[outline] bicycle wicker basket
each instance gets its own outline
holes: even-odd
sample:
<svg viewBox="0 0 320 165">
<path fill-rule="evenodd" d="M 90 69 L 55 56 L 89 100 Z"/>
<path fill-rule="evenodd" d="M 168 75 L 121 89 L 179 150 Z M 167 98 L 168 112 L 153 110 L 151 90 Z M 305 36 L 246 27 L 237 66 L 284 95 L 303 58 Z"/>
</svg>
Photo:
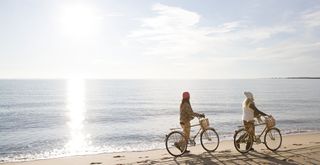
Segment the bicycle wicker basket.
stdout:
<svg viewBox="0 0 320 165">
<path fill-rule="evenodd" d="M 272 117 L 274 116 L 269 116 L 271 117 L 267 117 L 265 120 L 267 128 L 269 128 L 269 129 L 275 126 L 276 124 L 276 122 L 274 118 Z"/>
<path fill-rule="evenodd" d="M 203 130 L 207 129 L 209 126 L 209 122 L 208 118 L 202 118 L 204 119 L 200 119 L 200 124 Z"/>
</svg>

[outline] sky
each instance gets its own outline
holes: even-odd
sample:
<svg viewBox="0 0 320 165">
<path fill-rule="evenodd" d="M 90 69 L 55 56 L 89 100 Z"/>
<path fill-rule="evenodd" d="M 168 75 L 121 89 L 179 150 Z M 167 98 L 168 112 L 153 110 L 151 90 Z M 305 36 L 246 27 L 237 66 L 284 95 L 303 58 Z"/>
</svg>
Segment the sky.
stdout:
<svg viewBox="0 0 320 165">
<path fill-rule="evenodd" d="M 120 79 L 210 79 L 288 77 L 295 76 L 320 76 L 320 0 L 223 0 L 165 0 L 161 1 L 153 0 L 85 0 L 81 1 L 71 0 L 0 0 L 0 78 L 8 79 L 13 78 L 75 78 Z"/>
</svg>

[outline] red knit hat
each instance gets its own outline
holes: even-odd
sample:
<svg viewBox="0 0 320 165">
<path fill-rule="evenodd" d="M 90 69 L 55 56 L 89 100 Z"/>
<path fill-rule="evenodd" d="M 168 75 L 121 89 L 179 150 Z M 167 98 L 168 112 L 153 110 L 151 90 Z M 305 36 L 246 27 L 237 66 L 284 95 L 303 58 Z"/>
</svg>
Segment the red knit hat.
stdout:
<svg viewBox="0 0 320 165">
<path fill-rule="evenodd" d="M 183 96 L 182 94 L 183 98 L 184 99 L 189 99 L 190 97 L 190 96 L 189 92 L 183 92 Z"/>
</svg>

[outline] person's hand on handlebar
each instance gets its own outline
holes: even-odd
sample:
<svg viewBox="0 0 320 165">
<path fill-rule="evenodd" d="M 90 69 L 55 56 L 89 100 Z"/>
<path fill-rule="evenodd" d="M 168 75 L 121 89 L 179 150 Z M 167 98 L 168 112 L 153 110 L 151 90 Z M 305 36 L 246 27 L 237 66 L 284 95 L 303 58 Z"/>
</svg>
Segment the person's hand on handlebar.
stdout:
<svg viewBox="0 0 320 165">
<path fill-rule="evenodd" d="M 260 114 L 257 118 L 258 123 L 262 123 L 263 122 L 261 118 L 261 116 Z"/>
<path fill-rule="evenodd" d="M 272 116 L 268 114 L 262 117 L 267 118 L 268 118 Z"/>
<path fill-rule="evenodd" d="M 205 118 L 205 116 L 202 112 L 201 114 L 199 114 L 200 119 L 201 118 Z"/>
</svg>

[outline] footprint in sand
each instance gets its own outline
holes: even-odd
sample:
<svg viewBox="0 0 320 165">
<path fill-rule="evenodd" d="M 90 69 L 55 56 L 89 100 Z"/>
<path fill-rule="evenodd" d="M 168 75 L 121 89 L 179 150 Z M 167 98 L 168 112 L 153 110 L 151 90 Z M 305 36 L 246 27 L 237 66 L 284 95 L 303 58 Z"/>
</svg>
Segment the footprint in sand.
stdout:
<svg viewBox="0 0 320 165">
<path fill-rule="evenodd" d="M 148 163 L 149 160 L 145 160 L 143 161 L 138 161 L 136 162 L 140 164 L 143 163 Z"/>
<path fill-rule="evenodd" d="M 217 152 L 219 153 L 230 153 L 232 151 L 230 150 L 223 150 L 221 151 Z"/>
<path fill-rule="evenodd" d="M 120 158 L 125 156 L 117 155 L 112 157 L 115 158 Z"/>
<path fill-rule="evenodd" d="M 292 144 L 296 146 L 301 146 L 303 144 Z"/>
<path fill-rule="evenodd" d="M 171 157 L 164 157 L 162 158 L 160 159 L 162 160 L 171 159 Z"/>
<path fill-rule="evenodd" d="M 269 156 L 263 156 L 263 158 L 268 159 L 272 158 Z"/>
<path fill-rule="evenodd" d="M 282 161 L 291 162 L 293 162 L 293 160 L 288 158 L 284 158 L 286 159 L 282 159 Z"/>
<path fill-rule="evenodd" d="M 311 142 L 309 143 L 320 144 L 320 142 Z"/>
</svg>

